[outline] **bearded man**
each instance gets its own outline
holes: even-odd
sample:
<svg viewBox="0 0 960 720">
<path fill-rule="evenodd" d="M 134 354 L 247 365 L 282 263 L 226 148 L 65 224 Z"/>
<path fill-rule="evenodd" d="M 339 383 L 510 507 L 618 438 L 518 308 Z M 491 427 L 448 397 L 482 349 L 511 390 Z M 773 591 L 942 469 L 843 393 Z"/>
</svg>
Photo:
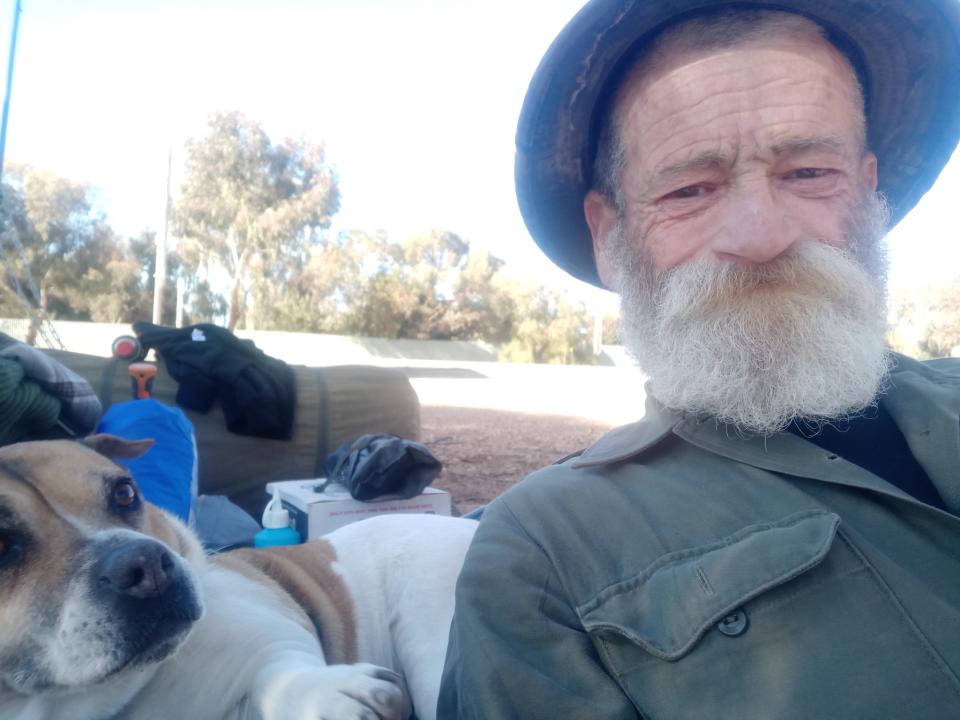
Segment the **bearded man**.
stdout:
<svg viewBox="0 0 960 720">
<path fill-rule="evenodd" d="M 717 0 L 593 0 L 569 23 L 548 51 L 528 90 L 518 132 L 517 191 L 528 229 L 546 253 L 564 269 L 621 294 L 624 339 L 649 377 L 644 418 L 610 433 L 581 453 L 531 475 L 486 508 L 460 578 L 437 717 L 482 719 L 791 718 L 952 718 L 960 714 L 960 360 L 916 362 L 886 349 L 884 234 L 933 183 L 960 137 L 960 4 L 955 0 L 788 0 L 734 4 Z"/>
</svg>

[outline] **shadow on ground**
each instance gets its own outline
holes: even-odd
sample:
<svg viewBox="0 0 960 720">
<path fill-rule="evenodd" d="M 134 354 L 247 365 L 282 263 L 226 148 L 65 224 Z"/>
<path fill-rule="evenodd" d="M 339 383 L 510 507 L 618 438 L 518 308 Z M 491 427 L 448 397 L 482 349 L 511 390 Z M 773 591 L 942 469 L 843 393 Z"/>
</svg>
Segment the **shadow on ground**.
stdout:
<svg viewBox="0 0 960 720">
<path fill-rule="evenodd" d="M 441 476 L 432 484 L 451 493 L 456 514 L 465 514 L 480 505 L 485 504 L 533 471 L 557 461 L 591 444 L 611 428 L 611 424 L 577 417 L 533 414 L 501 410 L 452 407 L 421 406 L 421 440 L 444 465 Z"/>
</svg>

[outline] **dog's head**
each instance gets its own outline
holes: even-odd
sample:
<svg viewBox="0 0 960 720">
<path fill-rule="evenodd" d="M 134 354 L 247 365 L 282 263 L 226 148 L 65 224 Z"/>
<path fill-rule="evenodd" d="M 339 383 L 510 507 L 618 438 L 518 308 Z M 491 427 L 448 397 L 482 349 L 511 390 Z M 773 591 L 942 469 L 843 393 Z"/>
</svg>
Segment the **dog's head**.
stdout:
<svg viewBox="0 0 960 720">
<path fill-rule="evenodd" d="M 181 523 L 144 501 L 130 473 L 107 457 L 134 458 L 147 450 L 153 441 L 131 441 L 100 434 L 79 443 L 67 441 L 27 442 L 0 448 L 0 682 L 22 694 L 95 684 L 126 671 L 137 673 L 167 657 L 178 648 L 202 613 L 197 574 L 203 566 L 203 552 L 195 538 Z"/>
</svg>

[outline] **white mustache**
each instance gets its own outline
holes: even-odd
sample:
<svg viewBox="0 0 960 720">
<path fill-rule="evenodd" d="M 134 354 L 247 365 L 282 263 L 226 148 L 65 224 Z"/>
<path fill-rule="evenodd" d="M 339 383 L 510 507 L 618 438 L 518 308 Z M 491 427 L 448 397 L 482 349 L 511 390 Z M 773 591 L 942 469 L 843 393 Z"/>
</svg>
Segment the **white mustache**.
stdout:
<svg viewBox="0 0 960 720">
<path fill-rule="evenodd" d="M 622 236 L 615 244 L 620 272 L 622 337 L 651 379 L 651 393 L 666 406 L 696 414 L 707 414 L 747 432 L 770 434 L 780 430 L 796 417 L 819 423 L 850 416 L 873 403 L 888 373 L 889 358 L 885 343 L 885 275 L 880 246 L 886 214 L 882 200 L 864 203 L 852 219 L 845 249 L 814 240 L 799 242 L 771 263 L 750 266 L 704 261 L 692 261 L 658 274 L 648 259 L 632 252 Z"/>
</svg>

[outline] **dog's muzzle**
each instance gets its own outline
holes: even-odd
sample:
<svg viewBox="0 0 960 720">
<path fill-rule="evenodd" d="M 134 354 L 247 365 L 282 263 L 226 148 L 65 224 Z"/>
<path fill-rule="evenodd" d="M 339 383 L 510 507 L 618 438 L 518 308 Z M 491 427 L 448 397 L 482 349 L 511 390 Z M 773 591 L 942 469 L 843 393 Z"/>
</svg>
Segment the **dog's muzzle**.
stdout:
<svg viewBox="0 0 960 720">
<path fill-rule="evenodd" d="M 161 598 L 182 579 L 182 574 L 170 551 L 162 545 L 154 541 L 146 539 L 129 541 L 108 551 L 101 559 L 97 567 L 97 581 L 101 592 L 125 596 L 141 601 L 147 601 Z"/>
<path fill-rule="evenodd" d="M 94 593 L 100 605 L 111 610 L 117 625 L 121 630 L 126 647 L 120 651 L 132 660 L 155 661 L 157 653 L 166 654 L 169 642 L 182 635 L 202 615 L 202 609 L 191 580 L 184 571 L 180 560 L 163 544 L 148 538 L 124 539 L 106 550 L 93 568 Z"/>
</svg>

